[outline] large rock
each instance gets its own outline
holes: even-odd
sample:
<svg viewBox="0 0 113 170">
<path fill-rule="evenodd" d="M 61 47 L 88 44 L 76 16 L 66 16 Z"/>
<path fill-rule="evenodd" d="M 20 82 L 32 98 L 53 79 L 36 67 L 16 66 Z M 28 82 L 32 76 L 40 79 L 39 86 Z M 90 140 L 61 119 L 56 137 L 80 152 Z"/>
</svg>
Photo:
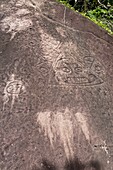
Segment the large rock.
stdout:
<svg viewBox="0 0 113 170">
<path fill-rule="evenodd" d="M 113 166 L 113 37 L 108 35 L 107 32 L 79 14 L 71 11 L 53 0 L 1 0 L 0 4 L 0 83 L 0 157 L 0 170 L 84 170 L 112 170 Z"/>
</svg>

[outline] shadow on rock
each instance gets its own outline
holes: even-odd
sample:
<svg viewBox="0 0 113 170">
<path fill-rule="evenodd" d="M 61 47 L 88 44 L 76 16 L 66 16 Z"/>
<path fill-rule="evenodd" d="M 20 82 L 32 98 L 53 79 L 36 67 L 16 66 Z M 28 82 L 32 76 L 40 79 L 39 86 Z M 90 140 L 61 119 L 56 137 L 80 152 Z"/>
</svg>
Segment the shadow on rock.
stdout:
<svg viewBox="0 0 113 170">
<path fill-rule="evenodd" d="M 45 170 L 56 170 L 57 168 L 52 164 L 46 160 L 43 160 L 42 165 L 42 169 Z"/>
<path fill-rule="evenodd" d="M 100 164 L 99 161 L 91 161 L 90 163 L 90 167 L 91 167 L 95 170 L 101 170 L 102 169 Z"/>
<path fill-rule="evenodd" d="M 67 170 L 102 170 L 102 168 L 100 162 L 97 160 L 91 160 L 91 161 L 86 163 L 82 163 L 78 158 L 74 158 L 76 159 L 70 161 L 67 163 L 66 164 L 64 169 Z"/>
<path fill-rule="evenodd" d="M 73 160 L 68 161 L 65 165 L 64 170 L 103 170 L 101 165 L 99 161 L 97 160 L 92 160 L 86 163 L 82 163 L 78 158 L 76 158 Z M 56 167 L 51 163 L 46 160 L 43 160 L 42 165 L 42 169 L 40 170 L 57 170 L 57 167 Z"/>
<path fill-rule="evenodd" d="M 66 170 L 84 170 L 85 169 L 85 165 L 80 161 L 79 160 L 77 157 L 76 159 L 72 160 L 70 160 L 67 164 L 66 162 L 65 169 Z"/>
</svg>

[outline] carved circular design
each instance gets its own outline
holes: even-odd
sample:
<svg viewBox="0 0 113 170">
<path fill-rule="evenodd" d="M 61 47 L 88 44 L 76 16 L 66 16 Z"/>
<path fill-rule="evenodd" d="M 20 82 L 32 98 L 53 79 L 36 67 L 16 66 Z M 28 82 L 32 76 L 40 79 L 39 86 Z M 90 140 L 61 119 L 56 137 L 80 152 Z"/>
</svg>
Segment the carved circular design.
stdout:
<svg viewBox="0 0 113 170">
<path fill-rule="evenodd" d="M 21 81 L 19 81 L 15 80 L 15 81 L 9 83 L 6 87 L 6 89 L 7 93 L 12 94 L 16 94 L 20 93 L 23 86 Z"/>
</svg>

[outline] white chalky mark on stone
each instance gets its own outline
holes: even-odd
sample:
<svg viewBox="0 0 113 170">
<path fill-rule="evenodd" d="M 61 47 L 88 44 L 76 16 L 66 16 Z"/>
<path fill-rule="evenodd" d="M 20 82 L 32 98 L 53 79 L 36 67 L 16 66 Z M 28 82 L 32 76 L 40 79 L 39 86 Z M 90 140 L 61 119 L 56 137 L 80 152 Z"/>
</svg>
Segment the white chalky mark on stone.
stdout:
<svg viewBox="0 0 113 170">
<path fill-rule="evenodd" d="M 57 32 L 63 37 L 66 37 L 66 31 L 61 27 L 56 27 Z"/>
<path fill-rule="evenodd" d="M 41 5 L 43 5 L 45 0 L 18 0 L 16 3 L 17 8 L 18 7 L 22 7 L 20 6 L 25 5 L 29 7 L 35 8 L 37 8 L 35 7 L 40 8 Z"/>
<path fill-rule="evenodd" d="M 66 22 L 66 6 L 64 9 L 64 25 Z"/>
<path fill-rule="evenodd" d="M 48 34 L 44 32 L 44 30 L 40 27 L 39 26 L 39 30 L 41 38 L 42 42 L 41 40 L 41 45 L 43 50 L 44 56 L 48 61 L 48 62 L 52 64 L 53 68 L 54 69 L 55 69 L 55 65 L 56 61 L 59 57 L 60 56 L 64 58 L 65 57 L 65 53 L 62 51 L 68 52 L 68 53 L 71 57 L 71 53 L 74 49 L 75 56 L 76 54 L 77 45 L 72 42 L 63 42 L 63 43 L 55 39 L 55 38 Z M 65 30 L 62 29 L 62 33 L 65 33 Z M 70 46 L 70 51 L 68 50 L 69 48 Z"/>
<path fill-rule="evenodd" d="M 54 63 L 55 59 L 59 56 L 57 55 L 61 53 L 61 51 L 59 48 L 60 46 L 60 41 L 55 40 L 52 36 L 45 33 L 43 29 L 42 31 L 42 28 L 39 28 L 39 31 L 41 35 L 42 41 L 41 43 L 44 54 L 44 57 L 49 61 L 47 62 Z"/>
<path fill-rule="evenodd" d="M 74 147 L 73 138 L 73 126 L 72 117 L 70 112 L 69 109 L 65 109 L 65 111 L 63 112 L 59 112 L 55 113 L 53 112 L 42 112 L 38 113 L 38 116 L 37 121 L 40 125 L 41 127 L 41 131 L 44 131 L 44 135 L 49 138 L 51 146 L 54 148 L 54 145 L 57 139 L 57 137 L 59 137 L 62 144 L 64 148 L 65 153 L 67 158 L 73 158 L 74 154 L 74 150 L 73 145 Z"/>
<path fill-rule="evenodd" d="M 12 34 L 11 36 L 11 40 L 15 37 L 16 33 L 27 29 L 28 28 L 33 25 L 32 20 L 29 18 L 24 15 L 26 15 L 30 13 L 29 11 L 25 9 L 20 9 L 22 10 L 18 10 L 15 14 L 16 15 L 12 14 L 11 16 L 8 16 L 3 19 L 2 20 L 0 26 L 1 26 L 1 30 L 7 33 L 11 33 Z"/>
<path fill-rule="evenodd" d="M 16 13 L 16 15 L 21 16 L 26 15 L 30 13 L 30 11 L 26 9 L 19 9 Z"/>
<path fill-rule="evenodd" d="M 105 141 L 104 140 L 104 145 L 100 147 L 107 153 L 105 154 L 109 154 L 107 145 Z"/>
<path fill-rule="evenodd" d="M 24 5 L 26 0 L 19 0 L 16 2 L 16 6 L 19 7 L 23 5 Z"/>
<path fill-rule="evenodd" d="M 90 134 L 88 129 L 88 125 L 86 119 L 85 115 L 84 117 L 82 113 L 78 112 L 77 111 L 76 115 L 75 115 L 79 125 L 81 127 L 82 131 L 84 134 L 88 142 L 89 141 L 90 143 Z"/>
<path fill-rule="evenodd" d="M 46 0 L 25 0 L 25 4 L 28 6 L 35 7 L 35 6 L 39 8 L 44 4 L 45 1 L 46 3 Z"/>
<path fill-rule="evenodd" d="M 8 102 L 11 96 L 12 101 L 11 102 L 11 111 L 13 107 L 15 102 L 15 99 L 18 98 L 19 95 L 22 90 L 24 92 L 25 91 L 25 87 L 22 82 L 21 80 L 15 80 L 15 76 L 16 75 L 12 74 L 8 82 L 7 83 L 5 88 L 4 89 L 4 95 L 3 102 L 4 100 L 3 106 L 3 110 L 5 106 Z"/>
<path fill-rule="evenodd" d="M 111 162 L 108 160 L 107 163 L 108 164 Z"/>
</svg>

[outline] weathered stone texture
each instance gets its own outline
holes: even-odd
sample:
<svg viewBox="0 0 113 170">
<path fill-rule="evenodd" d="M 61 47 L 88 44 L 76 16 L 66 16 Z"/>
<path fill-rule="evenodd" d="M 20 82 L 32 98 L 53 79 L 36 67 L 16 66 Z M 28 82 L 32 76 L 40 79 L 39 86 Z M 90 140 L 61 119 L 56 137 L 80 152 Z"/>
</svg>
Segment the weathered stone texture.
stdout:
<svg viewBox="0 0 113 170">
<path fill-rule="evenodd" d="M 112 170 L 113 166 L 113 77 L 113 37 L 109 35 L 102 29 L 90 21 L 79 14 L 74 12 L 58 3 L 53 0 L 45 0 L 41 1 L 35 0 L 7 0 L 5 1 L 0 1 L 0 170 L 7 170 L 64 170 Z"/>
</svg>

